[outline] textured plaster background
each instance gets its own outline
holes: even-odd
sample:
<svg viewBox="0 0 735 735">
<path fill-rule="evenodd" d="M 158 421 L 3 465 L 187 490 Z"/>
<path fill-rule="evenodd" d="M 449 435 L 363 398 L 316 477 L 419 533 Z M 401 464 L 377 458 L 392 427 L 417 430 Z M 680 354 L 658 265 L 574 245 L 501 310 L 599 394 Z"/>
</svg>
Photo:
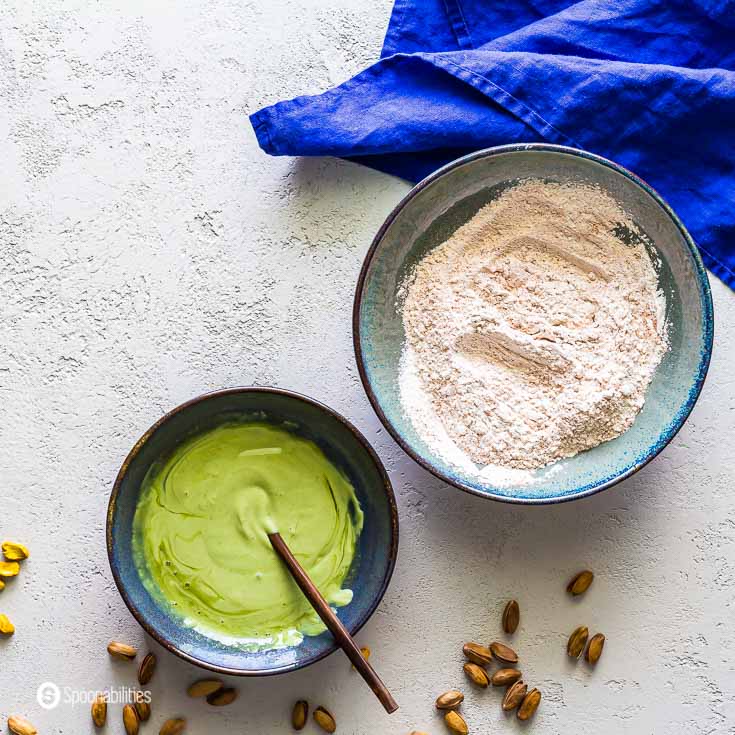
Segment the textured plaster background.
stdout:
<svg viewBox="0 0 735 735">
<path fill-rule="evenodd" d="M 377 447 L 396 485 L 402 521 L 401 554 L 391 589 L 360 638 L 402 706 L 388 718 L 340 654 L 308 670 L 278 678 L 238 681 L 240 700 L 225 710 L 211 710 L 181 694 L 199 671 L 165 654 L 152 685 L 154 716 L 142 732 L 155 732 L 167 716 L 186 715 L 190 733 L 286 733 L 291 702 L 300 696 L 334 710 L 341 733 L 400 735 L 412 730 L 445 731 L 431 704 L 439 692 L 456 685 L 468 691 L 464 711 L 473 732 L 518 732 L 524 728 L 501 714 L 498 691 L 472 692 L 461 671 L 460 645 L 468 638 L 486 642 L 499 635 L 499 612 L 509 595 L 519 599 L 524 620 L 514 639 L 527 681 L 543 690 L 544 700 L 532 728 L 535 733 L 692 734 L 735 732 L 734 616 L 735 532 L 732 456 L 735 298 L 713 279 L 717 324 L 715 359 L 702 397 L 687 425 L 663 455 L 625 484 L 586 501 L 549 508 L 514 508 L 482 501 L 446 487 L 410 462 L 380 428 L 359 384 L 351 347 L 350 312 L 353 285 L 371 236 L 407 187 L 401 182 L 341 161 L 272 159 L 259 152 L 246 113 L 282 97 L 325 89 L 351 75 L 378 55 L 390 1 L 207 0 L 5 0 L 0 7 L 0 172 L 0 536 L 27 541 L 33 552 L 20 577 L 0 593 L 0 609 L 16 622 L 17 634 L 0 642 L 0 724 L 12 712 L 28 716 L 43 733 L 91 733 L 87 706 L 41 710 L 35 692 L 43 680 L 83 690 L 134 683 L 134 667 L 109 661 L 104 645 L 113 638 L 149 645 L 119 598 L 109 572 L 104 545 L 105 510 L 113 478 L 132 443 L 163 411 L 210 388 L 253 383 L 282 385 L 316 396 L 348 415 Z M 582 622 L 608 636 L 606 651 L 595 672 L 564 657 L 565 636 Z M 585 565 L 597 571 L 596 582 L 585 599 L 573 603 L 562 592 L 567 576 Z M 111 707 L 107 733 L 122 733 L 119 707 Z"/>
</svg>

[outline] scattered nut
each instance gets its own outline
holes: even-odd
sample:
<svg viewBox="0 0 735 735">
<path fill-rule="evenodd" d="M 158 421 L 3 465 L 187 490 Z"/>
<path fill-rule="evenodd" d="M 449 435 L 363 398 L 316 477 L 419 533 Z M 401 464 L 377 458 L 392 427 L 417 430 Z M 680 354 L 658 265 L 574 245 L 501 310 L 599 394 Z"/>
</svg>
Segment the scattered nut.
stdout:
<svg viewBox="0 0 735 735">
<path fill-rule="evenodd" d="M 527 691 L 527 685 L 520 680 L 510 686 L 507 690 L 502 701 L 502 707 L 503 711 L 511 711 L 517 708 L 525 698 Z"/>
<path fill-rule="evenodd" d="M 572 632 L 569 638 L 567 646 L 567 655 L 575 659 L 578 659 L 582 653 L 587 643 L 589 633 L 587 626 L 580 626 Z"/>
<path fill-rule="evenodd" d="M 141 722 L 146 721 L 150 718 L 151 712 L 151 707 L 150 703 L 141 697 L 136 699 L 134 706 L 139 719 Z"/>
<path fill-rule="evenodd" d="M 463 644 L 463 653 L 468 660 L 476 664 L 483 666 L 488 665 L 492 660 L 492 654 L 489 648 L 476 643 L 470 643 Z"/>
<path fill-rule="evenodd" d="M 600 633 L 596 633 L 590 640 L 585 655 L 587 662 L 593 665 L 597 663 L 602 654 L 603 649 L 605 642 L 605 636 Z"/>
<path fill-rule="evenodd" d="M 538 689 L 534 688 L 526 694 L 518 710 L 517 715 L 519 720 L 525 721 L 531 718 L 537 710 L 541 700 L 541 694 Z"/>
<path fill-rule="evenodd" d="M 435 704 L 436 708 L 442 710 L 450 710 L 456 708 L 463 702 L 464 698 L 463 693 L 457 690 L 449 690 L 438 697 Z"/>
<path fill-rule="evenodd" d="M 237 690 L 233 688 L 223 688 L 207 696 L 206 699 L 207 703 L 213 706 L 226 706 L 232 703 L 237 698 L 238 694 Z"/>
<path fill-rule="evenodd" d="M 20 570 L 20 564 L 16 561 L 0 561 L 0 577 L 5 577 L 7 578 L 17 576 Z"/>
<path fill-rule="evenodd" d="M 0 613 L 0 634 L 7 635 L 11 635 L 15 632 L 15 628 L 13 624 L 6 615 Z"/>
<path fill-rule="evenodd" d="M 138 735 L 139 729 L 139 721 L 138 716 L 133 706 L 129 704 L 126 704 L 123 709 L 122 715 L 125 732 L 129 735 Z"/>
<path fill-rule="evenodd" d="M 182 718 L 172 718 L 163 723 L 158 735 L 180 735 L 184 730 L 186 726 L 186 720 Z"/>
<path fill-rule="evenodd" d="M 332 714 L 323 707 L 319 706 L 315 710 L 313 714 L 313 718 L 320 728 L 329 733 L 334 733 L 336 730 L 336 722 Z"/>
<path fill-rule="evenodd" d="M 510 600 L 507 604 L 503 612 L 502 619 L 502 626 L 505 633 L 512 634 L 517 630 L 520 620 L 520 611 L 518 602 L 515 600 Z"/>
<path fill-rule="evenodd" d="M 188 696 L 195 698 L 206 697 L 215 693 L 224 688 L 224 684 L 221 680 L 207 679 L 203 679 L 197 681 L 190 685 L 187 691 Z"/>
<path fill-rule="evenodd" d="M 143 686 L 150 682 L 154 674 L 157 663 L 157 659 L 154 653 L 149 652 L 143 659 L 139 668 L 138 675 L 138 681 Z"/>
<path fill-rule="evenodd" d="M 295 703 L 292 714 L 292 725 L 295 730 L 300 731 L 305 727 L 308 717 L 309 706 L 307 701 L 303 700 L 300 700 Z"/>
<path fill-rule="evenodd" d="M 105 725 L 107 714 L 107 696 L 103 693 L 99 693 L 92 702 L 91 709 L 91 715 L 93 722 L 96 727 L 101 727 Z"/>
<path fill-rule="evenodd" d="M 128 661 L 133 660 L 137 654 L 137 648 L 126 644 L 115 641 L 111 641 L 108 645 L 107 650 L 112 657 Z"/>
<path fill-rule="evenodd" d="M 7 723 L 8 729 L 15 735 L 37 735 L 37 730 L 28 720 L 20 716 L 9 716 Z"/>
<path fill-rule="evenodd" d="M 450 711 L 445 714 L 445 722 L 448 728 L 459 735 L 467 735 L 469 731 L 467 724 L 463 717 L 457 711 Z"/>
<path fill-rule="evenodd" d="M 0 580 L 0 591 L 2 591 L 3 590 L 5 586 L 5 582 L 1 579 Z"/>
<path fill-rule="evenodd" d="M 20 561 L 29 558 L 29 549 L 20 543 L 9 541 L 2 542 L 2 552 L 6 559 L 12 561 Z"/>
<path fill-rule="evenodd" d="M 477 664 L 470 662 L 464 664 L 463 668 L 466 674 L 474 684 L 482 688 L 487 688 L 489 684 L 489 678 L 487 673 L 484 668 L 483 668 Z"/>
<path fill-rule="evenodd" d="M 493 657 L 501 663 L 514 664 L 518 662 L 518 657 L 514 650 L 504 644 L 497 642 L 492 642 L 489 647 Z"/>
<path fill-rule="evenodd" d="M 521 679 L 523 673 L 519 670 L 514 668 L 503 668 L 494 672 L 491 679 L 493 686 L 508 686 L 516 682 Z"/>
<path fill-rule="evenodd" d="M 594 578 L 594 573 L 588 570 L 585 570 L 580 572 L 571 579 L 567 586 L 567 592 L 574 597 L 585 593 L 592 583 Z"/>
</svg>

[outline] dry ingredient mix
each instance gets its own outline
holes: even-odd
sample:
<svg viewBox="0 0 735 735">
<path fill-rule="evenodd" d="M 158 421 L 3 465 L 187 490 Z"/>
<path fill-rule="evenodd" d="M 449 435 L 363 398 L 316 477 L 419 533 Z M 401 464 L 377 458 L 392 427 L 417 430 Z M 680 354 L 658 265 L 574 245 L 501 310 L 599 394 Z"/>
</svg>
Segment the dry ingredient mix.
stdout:
<svg viewBox="0 0 735 735">
<path fill-rule="evenodd" d="M 422 438 L 447 461 L 505 485 L 525 480 L 529 472 L 617 437 L 629 428 L 643 405 L 647 387 L 667 348 L 664 299 L 644 236 L 612 196 L 593 185 L 550 183 L 528 178 L 505 191 L 414 266 L 399 291 L 406 338 L 401 363 L 401 397 L 404 409 Z"/>
</svg>

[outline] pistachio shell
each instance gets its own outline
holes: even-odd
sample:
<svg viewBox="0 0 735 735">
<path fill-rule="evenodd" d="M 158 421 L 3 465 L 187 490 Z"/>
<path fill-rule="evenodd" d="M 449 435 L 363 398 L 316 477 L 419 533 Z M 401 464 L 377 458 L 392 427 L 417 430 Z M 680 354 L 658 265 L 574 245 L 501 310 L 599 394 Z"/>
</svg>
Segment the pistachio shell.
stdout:
<svg viewBox="0 0 735 735">
<path fill-rule="evenodd" d="M 435 705 L 437 709 L 446 710 L 453 709 L 459 706 L 463 702 L 464 698 L 463 693 L 457 690 L 450 690 L 437 697 Z"/>
<path fill-rule="evenodd" d="M 313 714 L 314 719 L 321 729 L 329 733 L 334 733 L 336 730 L 336 722 L 332 714 L 323 707 L 320 706 L 316 708 Z"/>
<path fill-rule="evenodd" d="M 601 656 L 605 642 L 605 636 L 600 633 L 596 633 L 590 640 L 585 654 L 586 662 L 595 665 Z"/>
<path fill-rule="evenodd" d="M 525 697 L 527 692 L 527 685 L 520 680 L 514 683 L 507 689 L 502 702 L 502 707 L 503 711 L 511 711 L 519 706 Z"/>
<path fill-rule="evenodd" d="M 497 642 L 492 642 L 489 647 L 493 657 L 501 663 L 514 664 L 518 662 L 518 657 L 514 650 L 504 644 Z"/>
<path fill-rule="evenodd" d="M 137 654 L 137 648 L 126 644 L 115 641 L 111 641 L 108 645 L 107 649 L 109 654 L 113 657 L 123 660 L 133 660 Z"/>
<path fill-rule="evenodd" d="M 9 716 L 7 723 L 8 729 L 15 735 L 37 735 L 37 729 L 25 718 L 15 715 L 17 716 Z"/>
<path fill-rule="evenodd" d="M 483 666 L 488 665 L 492 660 L 492 654 L 489 648 L 476 643 L 469 642 L 463 645 L 463 653 L 468 660 L 476 664 Z"/>
<path fill-rule="evenodd" d="M 567 645 L 567 655 L 575 659 L 578 659 L 584 650 L 585 646 L 587 643 L 589 633 L 587 626 L 580 626 L 571 633 Z"/>
<path fill-rule="evenodd" d="M 126 704 L 123 709 L 122 715 L 125 732 L 129 735 L 138 735 L 139 729 L 139 721 L 138 716 L 133 706 L 129 704 Z"/>
<path fill-rule="evenodd" d="M 17 576 L 20 570 L 20 564 L 16 561 L 0 561 L 0 577 L 5 577 L 7 578 Z"/>
<path fill-rule="evenodd" d="M 94 698 L 91 707 L 91 715 L 93 722 L 96 727 L 101 727 L 105 725 L 107 714 L 107 698 L 105 694 L 101 693 Z"/>
<path fill-rule="evenodd" d="M 519 670 L 514 668 L 503 668 L 494 672 L 491 679 L 493 686 L 508 686 L 521 679 L 523 673 Z"/>
<path fill-rule="evenodd" d="M 477 664 L 470 662 L 464 664 L 463 668 L 466 674 L 474 684 L 482 688 L 487 688 L 489 684 L 489 678 L 487 673 L 484 668 L 483 668 Z"/>
<path fill-rule="evenodd" d="M 463 717 L 455 711 L 450 711 L 445 714 L 445 722 L 448 728 L 459 735 L 467 735 L 469 731 L 467 724 Z"/>
<path fill-rule="evenodd" d="M 292 714 L 292 725 L 295 730 L 300 731 L 305 727 L 308 717 L 309 706 L 307 701 L 303 700 L 300 700 L 295 703 Z"/>
<path fill-rule="evenodd" d="M 213 679 L 203 679 L 197 681 L 190 685 L 187 691 L 188 696 L 195 698 L 205 697 L 215 693 L 224 688 L 224 684 L 222 681 Z"/>
<path fill-rule="evenodd" d="M 140 722 L 146 721 L 150 718 L 151 712 L 151 706 L 149 702 L 142 698 L 140 698 L 134 703 L 134 707 L 139 718 Z"/>
<path fill-rule="evenodd" d="M 574 576 L 567 585 L 567 592 L 573 596 L 577 596 L 585 593 L 592 583 L 594 578 L 594 573 L 588 570 L 583 570 Z"/>
<path fill-rule="evenodd" d="M 19 543 L 10 541 L 6 541 L 2 543 L 2 551 L 5 558 L 11 561 L 20 561 L 28 558 L 29 554 L 29 551 L 27 547 Z"/>
<path fill-rule="evenodd" d="M 510 600 L 506 605 L 502 617 L 502 626 L 505 633 L 512 634 L 517 630 L 520 620 L 520 610 L 518 602 L 515 600 Z"/>
<path fill-rule="evenodd" d="M 539 690 L 534 688 L 526 694 L 518 710 L 517 715 L 519 720 L 525 721 L 531 718 L 537 710 L 541 700 L 541 694 Z"/>
<path fill-rule="evenodd" d="M 220 707 L 229 705 L 237 698 L 238 694 L 237 690 L 233 688 L 223 688 L 207 696 L 206 700 L 209 705 Z"/>
<path fill-rule="evenodd" d="M 138 681 L 143 686 L 150 682 L 154 674 L 157 663 L 157 659 L 154 653 L 149 652 L 143 659 L 139 668 L 138 675 Z"/>
<path fill-rule="evenodd" d="M 186 720 L 182 718 L 172 718 L 163 723 L 158 735 L 180 735 L 184 730 L 186 726 Z"/>
<path fill-rule="evenodd" d="M 15 628 L 13 624 L 6 615 L 0 613 L 0 634 L 7 635 L 11 635 L 15 632 Z"/>
</svg>

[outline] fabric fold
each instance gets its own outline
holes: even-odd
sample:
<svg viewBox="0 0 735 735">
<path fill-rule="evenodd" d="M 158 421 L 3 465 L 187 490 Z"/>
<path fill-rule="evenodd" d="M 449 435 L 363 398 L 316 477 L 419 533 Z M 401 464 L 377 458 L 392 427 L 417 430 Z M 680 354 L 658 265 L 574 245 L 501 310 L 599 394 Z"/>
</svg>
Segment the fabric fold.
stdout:
<svg viewBox="0 0 735 735">
<path fill-rule="evenodd" d="M 585 0 L 579 3 L 521 0 L 490 3 L 479 0 L 396 0 L 384 51 L 403 45 L 410 52 L 392 52 L 350 80 L 322 94 L 281 102 L 252 114 L 251 119 L 260 146 L 270 155 L 329 155 L 343 157 L 415 181 L 458 156 L 477 149 L 514 142 L 544 141 L 583 148 L 617 161 L 645 179 L 669 201 L 697 240 L 707 267 L 735 288 L 735 120 L 735 35 L 715 20 L 724 8 L 709 0 L 698 4 L 655 0 Z M 426 32 L 443 30 L 425 41 L 428 50 L 418 50 Z M 437 38 L 449 48 L 436 50 Z"/>
</svg>

